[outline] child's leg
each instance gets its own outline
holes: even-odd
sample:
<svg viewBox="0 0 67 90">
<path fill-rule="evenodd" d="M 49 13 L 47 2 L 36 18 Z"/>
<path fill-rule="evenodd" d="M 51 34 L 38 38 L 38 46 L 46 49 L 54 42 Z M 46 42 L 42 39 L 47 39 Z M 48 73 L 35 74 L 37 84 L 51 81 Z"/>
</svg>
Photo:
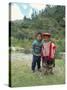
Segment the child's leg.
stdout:
<svg viewBox="0 0 67 90">
<path fill-rule="evenodd" d="M 53 68 L 51 68 L 50 71 L 51 74 L 53 74 Z"/>
<path fill-rule="evenodd" d="M 48 58 L 44 57 L 43 56 L 42 61 L 43 72 L 46 76 L 47 72 L 47 68 L 48 70 L 47 65 L 47 59 Z"/>
<path fill-rule="evenodd" d="M 37 65 L 38 71 L 41 67 L 40 63 L 41 61 L 41 56 L 38 56 L 37 61 Z"/>
<path fill-rule="evenodd" d="M 55 67 L 55 59 L 53 59 L 53 67 Z"/>
<path fill-rule="evenodd" d="M 49 66 L 49 71 L 52 75 L 53 73 L 53 68 L 54 62 L 52 61 L 54 60 L 50 61 Z"/>
<path fill-rule="evenodd" d="M 48 59 L 46 57 L 46 63 L 45 61 L 46 65 L 45 70 L 45 74 L 48 74 L 49 69 L 48 66 Z"/>
<path fill-rule="evenodd" d="M 43 56 L 42 58 L 42 66 L 44 69 L 45 65 L 45 61 Z"/>
<path fill-rule="evenodd" d="M 36 63 L 36 56 L 33 55 L 32 67 L 32 70 L 35 71 Z"/>
</svg>

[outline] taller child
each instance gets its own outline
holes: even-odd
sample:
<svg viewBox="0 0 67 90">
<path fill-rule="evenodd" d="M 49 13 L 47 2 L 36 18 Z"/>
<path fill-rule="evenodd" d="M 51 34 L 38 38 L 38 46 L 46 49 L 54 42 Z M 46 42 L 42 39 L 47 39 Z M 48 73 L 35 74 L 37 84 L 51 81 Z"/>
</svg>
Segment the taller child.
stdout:
<svg viewBox="0 0 67 90">
<path fill-rule="evenodd" d="M 56 47 L 54 43 L 50 40 L 51 34 L 49 33 L 43 33 L 43 39 L 46 41 L 43 43 L 42 50 L 42 64 L 44 68 L 45 66 L 46 71 L 45 69 L 45 74 L 48 73 L 49 70 L 51 74 L 52 72 L 53 74 L 53 68 L 55 65 L 55 55 Z"/>
</svg>

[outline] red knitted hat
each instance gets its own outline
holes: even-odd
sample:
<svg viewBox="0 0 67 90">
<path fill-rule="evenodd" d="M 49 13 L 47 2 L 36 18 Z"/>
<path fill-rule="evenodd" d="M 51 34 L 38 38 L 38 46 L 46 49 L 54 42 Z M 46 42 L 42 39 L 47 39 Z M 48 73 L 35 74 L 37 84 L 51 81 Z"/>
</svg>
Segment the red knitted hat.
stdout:
<svg viewBox="0 0 67 90">
<path fill-rule="evenodd" d="M 51 34 L 49 33 L 42 33 L 43 36 L 46 36 L 51 37 Z"/>
</svg>

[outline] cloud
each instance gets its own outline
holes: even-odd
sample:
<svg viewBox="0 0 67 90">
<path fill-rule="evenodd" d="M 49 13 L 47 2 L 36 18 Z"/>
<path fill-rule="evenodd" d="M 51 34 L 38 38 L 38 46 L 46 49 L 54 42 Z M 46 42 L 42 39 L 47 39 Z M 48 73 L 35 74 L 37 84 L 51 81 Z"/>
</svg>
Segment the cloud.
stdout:
<svg viewBox="0 0 67 90">
<path fill-rule="evenodd" d="M 28 9 L 27 5 L 23 5 L 23 7 L 26 11 L 27 7 Z"/>
<path fill-rule="evenodd" d="M 15 4 L 10 4 L 12 5 L 11 8 L 11 19 L 12 21 L 16 20 L 23 19 L 24 16 L 20 11 L 19 7 Z"/>
<path fill-rule="evenodd" d="M 40 10 L 44 9 L 46 6 L 44 3 L 32 3 L 29 5 L 33 8 Z"/>
<path fill-rule="evenodd" d="M 28 5 L 28 4 L 24 4 L 24 5 L 23 4 L 18 5 L 18 4 L 14 3 L 11 4 L 11 21 L 14 21 L 14 20 L 20 20 L 20 19 L 23 19 L 25 15 L 29 18 L 31 18 L 31 15 L 33 11 L 32 8 L 34 8 L 35 10 L 37 9 L 38 11 L 44 9 L 46 6 L 45 4 L 42 3 L 31 3 Z M 21 5 L 21 7 L 20 6 Z M 29 6 L 29 5 L 31 5 Z"/>
</svg>

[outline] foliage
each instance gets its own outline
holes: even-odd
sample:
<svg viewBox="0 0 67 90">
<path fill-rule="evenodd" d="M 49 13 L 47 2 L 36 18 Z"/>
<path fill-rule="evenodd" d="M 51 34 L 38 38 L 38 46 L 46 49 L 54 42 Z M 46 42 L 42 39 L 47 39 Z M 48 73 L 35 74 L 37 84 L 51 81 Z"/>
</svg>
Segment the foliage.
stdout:
<svg viewBox="0 0 67 90">
<path fill-rule="evenodd" d="M 39 12 L 39 14 L 37 14 L 37 12 L 32 13 L 31 19 L 29 18 L 24 17 L 24 18 L 23 20 L 19 20 L 13 21 L 11 23 L 11 45 L 16 46 L 24 47 L 29 48 L 31 48 L 33 38 L 35 35 L 35 33 L 40 31 L 41 32 L 50 32 L 52 34 L 52 38 L 54 38 L 54 42 L 55 42 L 58 48 L 57 51 L 57 53 L 65 51 L 64 47 L 65 41 L 65 7 L 63 6 L 53 6 L 47 5 L 45 9 Z"/>
</svg>

